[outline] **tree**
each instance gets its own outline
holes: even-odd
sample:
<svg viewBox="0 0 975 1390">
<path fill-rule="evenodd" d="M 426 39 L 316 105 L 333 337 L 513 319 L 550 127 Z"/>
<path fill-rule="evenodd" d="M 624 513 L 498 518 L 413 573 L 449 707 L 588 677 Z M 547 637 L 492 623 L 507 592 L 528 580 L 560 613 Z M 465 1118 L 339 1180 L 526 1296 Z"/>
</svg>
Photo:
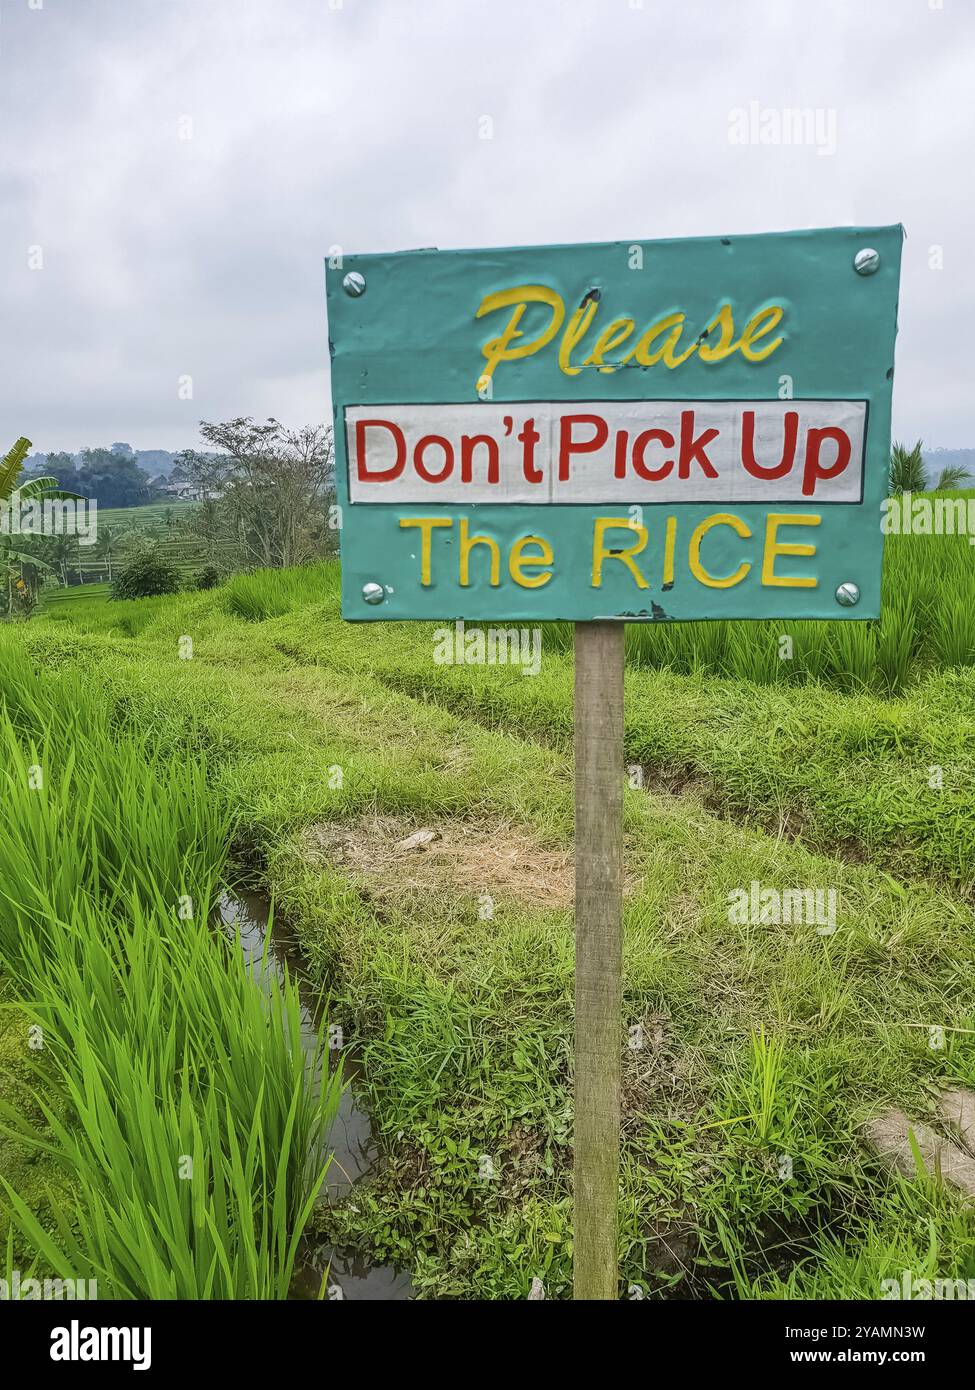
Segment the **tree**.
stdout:
<svg viewBox="0 0 975 1390">
<path fill-rule="evenodd" d="M 960 489 L 966 480 L 971 476 L 968 470 L 960 465 L 947 465 L 940 471 L 934 490 L 941 491 Z"/>
<path fill-rule="evenodd" d="M 267 567 L 284 567 L 305 563 L 321 554 L 325 548 L 327 507 L 333 494 L 334 462 L 331 429 L 325 426 L 307 426 L 292 432 L 271 417 L 264 425 L 244 416 L 224 423 L 200 422 L 201 436 L 214 452 L 183 451 L 176 462 L 204 499 L 194 518 L 196 527 L 210 539 L 232 539 L 245 563 Z"/>
<path fill-rule="evenodd" d="M 57 478 L 61 485 L 68 483 L 74 485 L 76 481 L 77 467 L 74 456 L 66 452 L 53 452 L 47 455 L 44 472 Z"/>
<path fill-rule="evenodd" d="M 113 560 L 118 551 L 119 544 L 131 534 L 131 530 L 122 531 L 117 527 L 113 527 L 102 525 L 98 529 L 95 553 L 106 560 L 108 572 L 108 580 L 111 584 L 113 577 Z"/>
<path fill-rule="evenodd" d="M 150 499 L 149 477 L 131 456 L 103 448 L 82 450 L 81 463 L 75 478 L 75 485 L 84 495 L 95 498 L 100 507 L 129 507 L 139 505 Z"/>
<path fill-rule="evenodd" d="M 210 564 L 203 567 L 199 572 L 196 579 L 196 587 L 200 590 L 208 590 L 218 586 L 220 582 L 220 574 L 219 569 L 214 565 Z"/>
<path fill-rule="evenodd" d="M 889 477 L 889 491 L 891 495 L 907 492 L 923 491 L 926 486 L 925 468 L 922 453 L 922 443 L 919 439 L 910 451 L 901 443 L 894 443 L 891 455 Z"/>
<path fill-rule="evenodd" d="M 50 553 L 52 564 L 56 566 L 63 586 L 68 587 L 68 567 L 70 562 L 77 557 L 78 549 L 77 538 L 63 531 L 51 539 Z"/>
<path fill-rule="evenodd" d="M 175 566 L 152 545 L 139 550 L 129 559 L 113 582 L 111 596 L 113 600 L 133 599 L 175 593 L 180 590 L 180 575 Z"/>
</svg>

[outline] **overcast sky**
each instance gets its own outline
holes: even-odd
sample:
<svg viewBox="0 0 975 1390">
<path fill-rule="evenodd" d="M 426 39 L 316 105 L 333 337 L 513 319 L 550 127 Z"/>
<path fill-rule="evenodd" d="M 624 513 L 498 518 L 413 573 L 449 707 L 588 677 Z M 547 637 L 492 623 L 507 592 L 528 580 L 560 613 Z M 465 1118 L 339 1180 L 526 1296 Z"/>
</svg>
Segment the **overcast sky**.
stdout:
<svg viewBox="0 0 975 1390">
<path fill-rule="evenodd" d="M 975 2 L 964 0 L 615 0 L 0 0 L 0 355 L 0 444 L 26 432 L 40 451 L 126 441 L 137 447 L 179 448 L 197 443 L 197 420 L 273 414 L 291 426 L 326 419 L 329 409 L 322 262 L 331 245 L 351 251 L 643 238 L 902 221 L 906 230 L 894 404 L 894 436 L 923 437 L 927 446 L 975 446 L 973 169 L 975 158 Z M 820 112 L 819 137 L 801 146 L 733 144 L 733 111 L 802 106 Z M 192 399 L 179 399 L 184 377 L 192 377 Z"/>
</svg>

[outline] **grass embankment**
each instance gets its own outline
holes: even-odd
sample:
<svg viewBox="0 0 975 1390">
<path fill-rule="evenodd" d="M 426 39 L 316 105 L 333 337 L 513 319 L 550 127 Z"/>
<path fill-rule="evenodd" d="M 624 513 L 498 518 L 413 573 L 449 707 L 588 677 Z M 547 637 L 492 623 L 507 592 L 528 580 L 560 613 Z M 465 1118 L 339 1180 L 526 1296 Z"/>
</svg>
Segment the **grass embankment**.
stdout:
<svg viewBox="0 0 975 1390">
<path fill-rule="evenodd" d="M 8 1066 L 0 1110 L 0 1248 L 5 1248 L 4 1274 L 95 1281 L 102 1298 L 284 1298 L 289 1287 L 297 1245 L 315 1189 L 306 1170 L 337 1099 L 332 1085 L 317 1096 L 307 1082 L 297 989 L 270 976 L 258 987 L 237 944 L 215 933 L 210 917 L 223 881 L 233 819 L 230 808 L 209 794 L 206 753 L 174 723 L 167 728 L 132 717 L 121 694 L 106 700 L 85 661 L 36 669 L 8 632 L 0 643 L 0 776 L 7 829 L 0 845 L 0 969 L 3 973 L 2 1054 Z"/>
<path fill-rule="evenodd" d="M 858 1129 L 866 1115 L 893 1103 L 924 1119 L 936 1084 L 975 1081 L 975 924 L 968 901 L 975 816 L 970 796 L 975 679 L 971 670 L 934 674 L 900 700 L 845 696 L 812 684 L 791 690 L 641 671 L 628 676 L 627 756 L 645 767 L 648 789 L 627 794 L 624 1178 L 621 1210 L 624 1289 L 764 1297 L 878 1296 L 882 1277 L 965 1274 L 975 1220 L 934 1185 L 885 1178 L 862 1150 Z M 570 1287 L 572 931 L 564 868 L 572 837 L 570 662 L 548 652 L 537 680 L 503 669 L 436 667 L 430 627 L 351 629 L 338 620 L 331 569 L 293 577 L 261 576 L 155 607 L 134 638 L 126 604 L 99 610 L 74 629 L 37 622 L 23 638 L 43 668 L 90 667 L 135 725 L 185 739 L 207 757 L 212 789 L 238 816 L 238 854 L 261 873 L 295 926 L 314 972 L 333 988 L 348 1041 L 362 1047 L 367 1100 L 387 1158 L 381 1175 L 325 1219 L 331 1236 L 410 1263 L 417 1288 L 433 1295 L 523 1297 L 536 1274 L 556 1297 Z M 757 880 L 765 888 L 820 888 L 837 892 L 837 930 L 729 921 L 728 894 Z M 397 842 L 422 825 L 442 834 L 427 853 L 396 850 Z M 945 1028 L 943 1048 L 928 1045 L 931 1025 Z"/>
</svg>

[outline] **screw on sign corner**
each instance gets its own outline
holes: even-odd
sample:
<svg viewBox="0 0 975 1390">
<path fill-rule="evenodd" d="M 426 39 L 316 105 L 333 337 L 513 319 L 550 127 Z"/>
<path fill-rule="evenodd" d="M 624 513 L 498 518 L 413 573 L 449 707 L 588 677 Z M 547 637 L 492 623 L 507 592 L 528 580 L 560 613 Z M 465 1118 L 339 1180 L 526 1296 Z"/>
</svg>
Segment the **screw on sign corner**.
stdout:
<svg viewBox="0 0 975 1390">
<path fill-rule="evenodd" d="M 385 593 L 384 587 L 381 584 L 374 582 L 367 582 L 362 589 L 362 595 L 363 599 L 367 604 L 376 605 L 384 601 Z"/>
<path fill-rule="evenodd" d="M 844 582 L 839 585 L 835 592 L 835 597 L 838 604 L 844 607 L 853 607 L 859 602 L 860 596 L 860 590 L 858 584 L 851 582 Z"/>
<path fill-rule="evenodd" d="M 856 273 L 862 276 L 868 276 L 873 274 L 880 268 L 880 253 L 872 248 L 863 248 L 856 253 L 853 264 Z"/>
<path fill-rule="evenodd" d="M 344 276 L 342 283 L 345 291 L 350 297 L 359 297 L 365 293 L 366 287 L 365 277 L 360 273 L 356 271 L 351 271 Z"/>
</svg>

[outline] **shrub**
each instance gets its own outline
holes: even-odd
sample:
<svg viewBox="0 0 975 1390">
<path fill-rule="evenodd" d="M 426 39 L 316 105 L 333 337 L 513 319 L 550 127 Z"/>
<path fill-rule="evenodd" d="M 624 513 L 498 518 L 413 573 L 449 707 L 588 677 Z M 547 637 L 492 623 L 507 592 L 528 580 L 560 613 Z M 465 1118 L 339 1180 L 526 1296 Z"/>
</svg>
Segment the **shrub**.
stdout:
<svg viewBox="0 0 975 1390">
<path fill-rule="evenodd" d="M 217 567 L 211 564 L 203 567 L 198 574 L 196 580 L 196 587 L 200 590 L 207 590 L 212 589 L 218 586 L 220 582 L 220 573 Z"/>
<path fill-rule="evenodd" d="M 125 600 L 177 593 L 180 588 L 180 575 L 175 566 L 155 549 L 147 548 L 136 553 L 113 580 L 110 598 L 114 600 Z"/>
</svg>

